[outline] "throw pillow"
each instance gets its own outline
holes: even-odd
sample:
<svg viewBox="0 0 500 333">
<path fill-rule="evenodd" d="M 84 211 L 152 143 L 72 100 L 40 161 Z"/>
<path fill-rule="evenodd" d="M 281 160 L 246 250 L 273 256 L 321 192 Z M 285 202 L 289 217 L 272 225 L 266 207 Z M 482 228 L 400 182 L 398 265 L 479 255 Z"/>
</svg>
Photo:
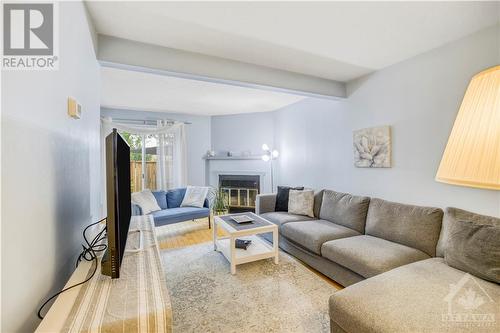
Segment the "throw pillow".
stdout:
<svg viewBox="0 0 500 333">
<path fill-rule="evenodd" d="M 288 212 L 292 214 L 305 215 L 310 217 L 314 217 L 314 190 L 290 190 L 289 195 Z"/>
<path fill-rule="evenodd" d="M 152 192 L 148 189 L 140 192 L 135 192 L 131 194 L 131 196 L 132 202 L 140 206 L 143 214 L 144 215 L 150 214 L 152 212 L 161 210 L 155 197 Z"/>
<path fill-rule="evenodd" d="M 303 187 L 294 187 L 282 186 L 278 186 L 276 198 L 275 211 L 288 211 L 289 195 L 289 191 L 292 190 L 302 190 L 305 188 Z"/>
<path fill-rule="evenodd" d="M 162 190 L 157 190 L 159 191 L 152 191 L 152 193 L 154 196 L 159 206 L 162 210 L 168 208 L 167 201 L 166 192 Z"/>
<path fill-rule="evenodd" d="M 186 191 L 186 188 L 175 188 L 177 189 L 172 189 L 167 191 L 167 200 L 168 208 L 176 208 L 180 207 Z"/>
<path fill-rule="evenodd" d="M 450 231 L 444 252 L 444 256 L 446 263 L 450 266 L 461 270 L 489 281 L 500 283 L 500 225 L 496 225 L 480 224 L 469 221 L 457 221 L 450 226 Z"/>
<path fill-rule="evenodd" d="M 188 186 L 182 202 L 180 207 L 195 207 L 202 208 L 204 205 L 204 203 L 208 193 L 208 187 L 207 187 Z"/>
</svg>

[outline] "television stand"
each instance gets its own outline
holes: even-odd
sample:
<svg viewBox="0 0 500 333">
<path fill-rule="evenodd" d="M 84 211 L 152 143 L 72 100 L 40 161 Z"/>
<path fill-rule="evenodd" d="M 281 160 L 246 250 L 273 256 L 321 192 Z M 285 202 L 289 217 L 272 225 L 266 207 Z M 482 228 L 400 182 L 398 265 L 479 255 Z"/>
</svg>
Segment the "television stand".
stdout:
<svg viewBox="0 0 500 333">
<path fill-rule="evenodd" d="M 97 267 L 97 272 L 88 282 L 60 294 L 35 332 L 122 332 L 126 331 L 137 332 L 157 332 L 172 333 L 172 318 L 171 305 L 164 272 L 155 233 L 153 217 L 147 216 L 133 216 L 130 223 L 129 231 L 131 235 L 127 242 L 120 270 L 120 278 L 114 279 L 100 273 L 100 267 Z M 70 286 L 84 280 L 93 269 L 95 262 L 82 261 L 65 286 Z M 100 257 L 97 264 L 100 266 Z"/>
</svg>

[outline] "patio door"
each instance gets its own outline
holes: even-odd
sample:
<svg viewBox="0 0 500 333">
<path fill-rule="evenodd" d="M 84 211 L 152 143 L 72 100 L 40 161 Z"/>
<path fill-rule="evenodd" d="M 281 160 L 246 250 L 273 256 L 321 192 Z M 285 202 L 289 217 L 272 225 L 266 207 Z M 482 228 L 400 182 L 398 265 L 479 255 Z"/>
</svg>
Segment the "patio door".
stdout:
<svg viewBox="0 0 500 333">
<path fill-rule="evenodd" d="M 173 172 L 174 134 L 134 134 L 124 131 L 119 132 L 129 144 L 131 152 L 130 154 L 131 190 L 134 192 L 146 189 L 151 189 L 151 190 L 172 188 L 174 185 Z"/>
</svg>

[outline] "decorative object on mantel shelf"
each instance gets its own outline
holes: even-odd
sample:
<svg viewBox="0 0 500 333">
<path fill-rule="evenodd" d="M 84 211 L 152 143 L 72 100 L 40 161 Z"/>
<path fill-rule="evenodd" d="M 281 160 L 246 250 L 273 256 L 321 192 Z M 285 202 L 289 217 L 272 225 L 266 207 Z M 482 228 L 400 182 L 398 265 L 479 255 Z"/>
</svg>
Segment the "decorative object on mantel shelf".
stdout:
<svg viewBox="0 0 500 333">
<path fill-rule="evenodd" d="M 262 160 L 266 162 L 270 161 L 270 166 L 271 184 L 271 190 L 274 194 L 274 175 L 273 160 L 277 159 L 279 156 L 279 151 L 275 149 L 271 149 L 268 145 L 264 143 L 262 146 L 262 151 L 263 149 L 264 153 L 262 156 Z"/>
<path fill-rule="evenodd" d="M 500 66 L 495 66 L 476 74 L 471 80 L 465 94 L 446 146 L 436 177 L 437 181 L 456 185 L 496 190 L 500 190 Z"/>
<path fill-rule="evenodd" d="M 249 156 L 231 156 L 221 155 L 217 155 L 212 157 L 205 156 L 202 158 L 208 161 L 211 160 L 261 160 L 262 156 L 261 155 Z"/>
<path fill-rule="evenodd" d="M 391 133 L 390 126 L 381 126 L 379 127 L 375 127 L 357 130 L 353 132 L 354 164 L 356 167 L 365 168 L 391 168 Z"/>
<path fill-rule="evenodd" d="M 209 150 L 207 151 L 205 156 L 208 157 L 215 157 L 216 155 L 215 151 L 213 150 Z"/>
</svg>

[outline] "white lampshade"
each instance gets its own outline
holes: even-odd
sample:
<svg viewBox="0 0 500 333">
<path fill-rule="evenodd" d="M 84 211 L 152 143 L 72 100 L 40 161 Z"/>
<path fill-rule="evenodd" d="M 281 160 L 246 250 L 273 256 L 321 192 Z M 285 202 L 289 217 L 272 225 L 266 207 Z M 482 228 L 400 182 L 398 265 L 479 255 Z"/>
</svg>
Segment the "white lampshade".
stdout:
<svg viewBox="0 0 500 333">
<path fill-rule="evenodd" d="M 262 146 L 262 150 L 267 151 L 271 150 L 270 149 L 268 145 L 264 143 Z"/>
<path fill-rule="evenodd" d="M 273 158 L 277 158 L 279 155 L 279 154 L 278 150 L 273 150 L 272 152 L 272 156 Z"/>
<path fill-rule="evenodd" d="M 270 160 L 270 156 L 267 154 L 263 155 L 262 156 L 262 160 L 266 162 Z"/>
<path fill-rule="evenodd" d="M 500 190 L 500 65 L 479 73 L 473 77 L 467 89 L 452 130 L 436 176 L 437 181 L 458 185 L 481 188 Z"/>
</svg>

